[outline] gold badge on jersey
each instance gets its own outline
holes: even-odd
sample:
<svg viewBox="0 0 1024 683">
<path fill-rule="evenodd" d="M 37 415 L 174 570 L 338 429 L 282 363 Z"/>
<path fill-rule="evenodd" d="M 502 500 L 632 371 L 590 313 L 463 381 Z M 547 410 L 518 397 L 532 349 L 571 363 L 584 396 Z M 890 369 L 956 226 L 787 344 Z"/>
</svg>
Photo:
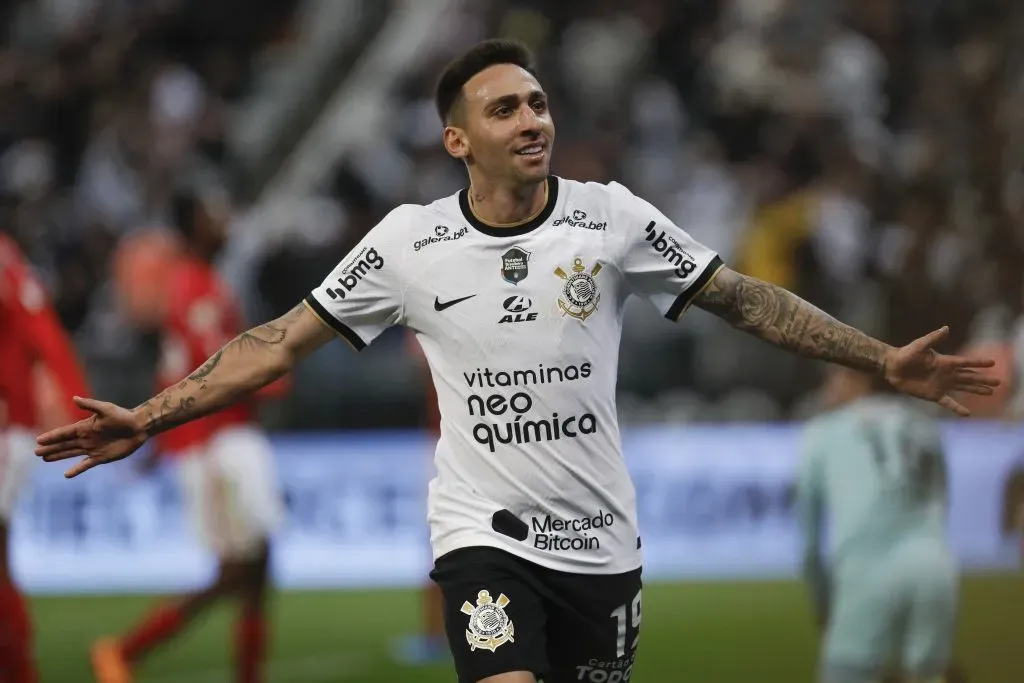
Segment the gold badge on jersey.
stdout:
<svg viewBox="0 0 1024 683">
<path fill-rule="evenodd" d="M 568 315 L 583 322 L 596 311 L 600 298 L 595 278 L 602 269 L 601 263 L 595 263 L 588 273 L 582 259 L 575 258 L 572 268 L 572 274 L 568 274 L 561 266 L 555 269 L 554 274 L 563 280 L 562 295 L 559 299 L 558 304 L 564 315 Z"/>
<path fill-rule="evenodd" d="M 504 594 L 500 594 L 495 602 L 487 590 L 482 590 L 477 594 L 476 607 L 468 601 L 464 602 L 461 611 L 469 616 L 469 622 L 466 637 L 472 651 L 479 649 L 485 649 L 494 652 L 499 647 L 507 642 L 514 642 L 514 625 L 503 608 L 511 602 Z"/>
</svg>

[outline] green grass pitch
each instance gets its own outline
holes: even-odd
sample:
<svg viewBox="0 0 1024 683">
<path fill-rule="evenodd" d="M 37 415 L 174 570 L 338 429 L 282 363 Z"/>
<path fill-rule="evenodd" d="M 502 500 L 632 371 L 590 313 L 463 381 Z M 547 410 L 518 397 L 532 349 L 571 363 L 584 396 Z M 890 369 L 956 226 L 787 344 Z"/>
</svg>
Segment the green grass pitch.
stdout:
<svg viewBox="0 0 1024 683">
<path fill-rule="evenodd" d="M 679 680 L 700 683 L 810 683 L 813 678 L 817 643 L 801 585 L 792 582 L 649 584 L 644 591 L 643 631 L 633 683 L 672 683 Z M 274 617 L 268 683 L 455 683 L 453 670 L 446 666 L 408 670 L 390 663 L 387 650 L 391 639 L 414 629 L 418 621 L 419 596 L 414 590 L 355 592 L 294 592 L 277 594 L 273 604 Z M 1024 679 L 1024 574 L 965 578 L 957 654 L 975 683 L 1021 683 Z M 93 637 L 125 628 L 153 604 L 153 597 L 46 597 L 32 600 L 42 683 L 82 683 L 92 680 L 85 654 Z M 138 672 L 137 683 L 214 683 L 230 681 L 232 611 L 226 606 L 216 610 L 182 638 L 154 654 Z"/>
</svg>

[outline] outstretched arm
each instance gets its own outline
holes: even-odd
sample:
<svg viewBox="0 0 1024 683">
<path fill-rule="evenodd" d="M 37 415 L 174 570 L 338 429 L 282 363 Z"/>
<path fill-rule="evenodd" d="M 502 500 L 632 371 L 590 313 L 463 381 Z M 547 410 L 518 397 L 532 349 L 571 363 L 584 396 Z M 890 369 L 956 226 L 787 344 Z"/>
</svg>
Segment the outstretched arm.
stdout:
<svg viewBox="0 0 1024 683">
<path fill-rule="evenodd" d="M 90 417 L 73 424 L 50 431 L 38 437 L 36 453 L 48 462 L 84 455 L 84 459 L 67 472 L 65 476 L 74 477 L 94 466 L 127 458 L 150 437 L 224 408 L 251 394 L 291 371 L 297 363 L 333 338 L 334 333 L 302 303 L 277 319 L 244 332 L 215 352 L 204 364 L 185 379 L 132 410 L 92 399 L 75 397 L 76 405 L 93 413 Z"/>
<path fill-rule="evenodd" d="M 133 410 L 137 423 L 147 436 L 152 436 L 224 408 L 268 385 L 291 371 L 298 362 L 333 338 L 333 332 L 316 318 L 304 304 L 300 303 L 281 317 L 243 332 L 214 353 L 205 363 L 186 378 Z"/>
<path fill-rule="evenodd" d="M 897 389 L 907 394 L 935 402 L 963 416 L 970 412 L 951 396 L 952 392 L 963 392 L 989 396 L 1000 380 L 980 373 L 977 369 L 993 367 L 994 360 L 938 354 L 932 347 L 948 335 L 948 327 L 937 330 L 903 347 L 896 348 L 842 323 L 785 289 L 722 267 L 715 277 L 692 301 L 695 305 L 724 319 L 734 327 L 801 356 L 828 361 L 869 373 L 881 375 Z"/>
<path fill-rule="evenodd" d="M 880 373 L 884 371 L 887 355 L 896 350 L 892 347 L 840 322 L 794 294 L 780 287 L 723 267 L 717 275 L 694 300 L 695 305 L 722 318 L 735 327 L 780 347 L 802 356 L 833 362 L 869 373 Z"/>
</svg>

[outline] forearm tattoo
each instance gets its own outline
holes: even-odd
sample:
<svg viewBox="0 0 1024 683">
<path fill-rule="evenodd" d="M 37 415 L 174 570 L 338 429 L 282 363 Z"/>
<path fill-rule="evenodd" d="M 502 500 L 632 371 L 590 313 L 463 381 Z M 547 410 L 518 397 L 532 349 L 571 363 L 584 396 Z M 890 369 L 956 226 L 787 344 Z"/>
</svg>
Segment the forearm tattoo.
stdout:
<svg viewBox="0 0 1024 683">
<path fill-rule="evenodd" d="M 282 317 L 242 333 L 219 350 L 185 379 L 137 407 L 135 411 L 141 414 L 145 432 L 150 436 L 170 429 L 218 410 L 231 401 L 223 398 L 202 401 L 203 393 L 215 378 L 215 374 L 225 361 L 238 360 L 260 353 L 284 343 L 287 339 L 289 326 L 302 314 L 303 304 L 299 304 Z"/>
<path fill-rule="evenodd" d="M 757 279 L 723 268 L 707 287 L 693 300 L 695 305 L 722 318 L 735 327 L 802 356 L 829 361 L 867 372 L 876 373 L 883 371 L 887 345 L 837 320 L 785 289 Z"/>
</svg>

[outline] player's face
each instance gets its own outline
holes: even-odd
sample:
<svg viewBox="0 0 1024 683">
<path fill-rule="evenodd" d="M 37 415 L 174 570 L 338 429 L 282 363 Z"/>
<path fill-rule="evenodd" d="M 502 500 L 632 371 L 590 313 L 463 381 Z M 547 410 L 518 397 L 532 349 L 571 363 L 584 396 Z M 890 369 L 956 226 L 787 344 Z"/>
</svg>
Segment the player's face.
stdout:
<svg viewBox="0 0 1024 683">
<path fill-rule="evenodd" d="M 547 97 L 536 78 L 517 65 L 503 64 L 490 67 L 476 75 L 465 84 L 458 127 L 453 125 L 446 130 L 446 146 L 454 156 L 465 159 L 487 176 L 520 184 L 540 182 L 549 175 L 550 157 L 555 135 L 555 129 L 548 107 Z"/>
</svg>

